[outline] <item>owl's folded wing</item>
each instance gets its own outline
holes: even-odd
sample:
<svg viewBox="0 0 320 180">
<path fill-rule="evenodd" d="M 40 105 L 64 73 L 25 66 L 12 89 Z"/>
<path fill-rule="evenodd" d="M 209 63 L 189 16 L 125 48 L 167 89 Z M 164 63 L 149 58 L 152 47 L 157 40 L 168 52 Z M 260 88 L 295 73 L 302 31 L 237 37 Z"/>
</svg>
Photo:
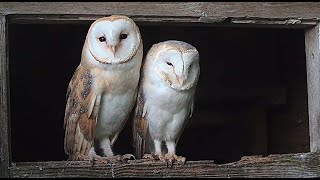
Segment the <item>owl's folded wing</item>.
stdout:
<svg viewBox="0 0 320 180">
<path fill-rule="evenodd" d="M 142 90 L 142 86 L 140 85 L 139 88 L 136 106 L 135 110 L 135 114 L 133 122 L 133 135 L 135 150 L 135 154 L 136 158 L 140 159 L 143 155 L 149 151 L 150 151 L 149 142 L 151 138 L 150 137 L 148 127 L 148 122 L 146 118 L 145 117 L 146 112 L 144 95 Z M 140 84 L 143 82 L 141 80 Z"/>
<path fill-rule="evenodd" d="M 69 159 L 73 160 L 77 160 L 77 154 L 87 155 L 91 147 L 92 142 L 95 128 L 96 124 L 96 119 L 100 104 L 100 96 L 95 92 L 93 87 L 94 81 L 93 75 L 89 70 L 85 68 L 80 64 L 76 70 L 69 84 L 67 94 L 67 101 L 65 113 L 64 124 L 65 132 L 64 147 L 65 153 L 69 155 Z"/>
<path fill-rule="evenodd" d="M 193 99 L 190 106 L 190 110 L 188 111 L 187 112 L 186 118 L 187 117 L 184 122 L 180 129 L 178 131 L 177 138 L 176 136 L 175 143 L 177 144 L 182 134 L 182 133 L 186 127 L 190 122 L 193 114 L 194 108 L 194 99 Z"/>
</svg>

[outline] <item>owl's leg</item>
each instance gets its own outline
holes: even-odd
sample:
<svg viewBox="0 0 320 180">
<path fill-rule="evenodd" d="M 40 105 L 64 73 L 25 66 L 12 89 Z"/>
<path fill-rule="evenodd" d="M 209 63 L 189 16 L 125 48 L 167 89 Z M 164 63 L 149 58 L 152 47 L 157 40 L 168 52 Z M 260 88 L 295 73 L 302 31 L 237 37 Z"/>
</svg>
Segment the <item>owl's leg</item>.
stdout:
<svg viewBox="0 0 320 180">
<path fill-rule="evenodd" d="M 155 152 L 155 156 L 158 157 L 156 158 L 161 160 L 163 157 L 162 151 L 161 148 L 161 141 L 157 139 L 155 139 L 154 142 Z"/>
<path fill-rule="evenodd" d="M 95 150 L 94 147 L 91 148 L 88 154 L 89 158 L 90 156 L 91 161 L 95 162 L 95 161 L 108 164 L 113 162 L 117 160 L 114 155 L 111 146 L 110 139 L 107 137 L 100 141 L 100 147 L 102 150 L 103 156 L 98 155 Z"/>
<path fill-rule="evenodd" d="M 154 142 L 154 147 L 155 151 L 154 154 L 145 154 L 143 155 L 143 159 L 151 160 L 155 160 L 160 159 L 160 161 L 163 157 L 161 149 L 161 141 L 157 139 L 155 139 Z"/>
<path fill-rule="evenodd" d="M 109 138 L 105 138 L 102 142 L 101 140 L 101 147 L 103 151 L 104 156 L 106 156 L 101 159 L 104 159 L 109 162 L 121 162 L 133 159 L 135 159 L 134 155 L 130 154 L 120 155 L 114 155 L 111 145 L 111 142 Z"/>
<path fill-rule="evenodd" d="M 86 161 L 90 161 L 91 159 L 91 157 L 87 155 L 82 154 L 78 152 L 75 154 L 75 158 L 73 158 L 73 160 Z"/>
<path fill-rule="evenodd" d="M 109 137 L 107 137 L 101 141 L 101 146 L 100 146 L 103 151 L 104 156 L 109 157 L 113 157 L 114 155 L 111 145 L 111 141 L 110 141 Z"/>
<path fill-rule="evenodd" d="M 89 161 L 93 166 L 95 161 L 99 161 L 104 157 L 102 157 L 96 154 L 95 149 L 94 151 L 94 147 L 91 147 L 91 148 L 88 153 L 88 155 L 80 154 L 82 153 L 77 152 L 75 156 L 75 160 L 84 161 Z M 104 163 L 104 161 L 100 161 L 102 162 Z"/>
<path fill-rule="evenodd" d="M 164 161 L 170 163 L 171 165 L 172 166 L 175 161 L 180 162 L 184 164 L 186 160 L 186 158 L 181 156 L 177 156 L 175 151 L 176 149 L 176 143 L 172 141 L 166 141 L 166 145 L 168 150 L 167 155 L 166 153 L 162 161 Z"/>
<path fill-rule="evenodd" d="M 97 155 L 95 150 L 94 147 L 90 147 L 92 148 L 89 150 L 88 157 L 91 159 L 89 159 L 92 164 L 94 164 L 95 160 L 96 161 L 104 163 L 108 163 L 108 161 L 104 160 L 102 156 Z"/>
<path fill-rule="evenodd" d="M 97 155 L 95 150 L 94 147 L 90 147 L 92 148 L 90 149 L 87 156 L 82 155 L 81 158 L 81 160 L 90 161 L 90 162 L 93 166 L 96 161 L 98 162 L 105 163 L 109 163 L 108 159 L 105 159 L 104 157 Z"/>
</svg>

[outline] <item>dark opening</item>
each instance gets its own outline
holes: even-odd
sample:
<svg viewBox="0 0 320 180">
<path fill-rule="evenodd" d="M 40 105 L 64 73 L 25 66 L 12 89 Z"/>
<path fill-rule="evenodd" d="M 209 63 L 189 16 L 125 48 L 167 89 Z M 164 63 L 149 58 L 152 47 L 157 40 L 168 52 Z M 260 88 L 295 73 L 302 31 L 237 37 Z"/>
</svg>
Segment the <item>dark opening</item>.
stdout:
<svg viewBox="0 0 320 180">
<path fill-rule="evenodd" d="M 251 28 L 227 27 L 165 26 L 153 26 L 141 25 L 140 28 L 144 43 L 144 55 L 153 44 L 170 39 L 186 41 L 195 46 L 199 50 L 201 58 L 201 73 L 196 96 L 196 104 L 193 118 L 183 133 L 177 147 L 177 155 L 187 156 L 187 160 L 214 160 L 218 163 L 225 163 L 239 160 L 244 155 L 305 152 L 309 152 L 309 138 L 304 37 L 304 30 L 296 29 Z M 64 135 L 63 122 L 65 107 L 65 96 L 68 84 L 75 69 L 79 64 L 83 45 L 89 24 L 42 24 L 38 25 L 24 24 L 9 24 L 10 99 L 11 137 L 11 153 L 13 162 L 31 161 L 67 160 L 63 150 L 63 141 Z M 133 148 L 127 139 L 131 140 L 131 122 L 128 122 L 121 134 L 114 148 L 115 153 L 133 153 Z"/>
</svg>

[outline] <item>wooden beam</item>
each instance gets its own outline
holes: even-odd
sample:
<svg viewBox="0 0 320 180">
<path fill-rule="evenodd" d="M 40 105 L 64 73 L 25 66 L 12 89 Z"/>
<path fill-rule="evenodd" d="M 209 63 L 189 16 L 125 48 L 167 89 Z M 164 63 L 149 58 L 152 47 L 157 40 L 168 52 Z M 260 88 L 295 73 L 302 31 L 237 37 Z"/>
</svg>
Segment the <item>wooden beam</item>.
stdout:
<svg viewBox="0 0 320 180">
<path fill-rule="evenodd" d="M 200 2 L 56 2 L 4 2 L 0 4 L 0 12 L 8 15 L 13 14 L 49 14 L 62 15 L 66 14 L 75 15 L 99 15 L 124 14 L 130 16 L 168 16 L 175 17 L 179 16 L 186 17 L 197 17 L 201 16 L 200 8 L 201 4 Z"/>
<path fill-rule="evenodd" d="M 71 14 L 82 15 L 93 14 L 97 15 L 120 14 L 125 14 L 131 16 L 167 16 L 176 17 L 180 16 L 185 17 L 222 18 L 229 17 L 251 17 L 274 18 L 295 18 L 320 19 L 320 2 L 236 2 L 2 2 L 0 5 L 0 12 L 8 15 L 13 14 Z"/>
<path fill-rule="evenodd" d="M 278 177 L 282 178 L 301 177 L 320 177 L 320 166 L 319 153 L 299 153 L 297 154 L 292 154 L 272 155 L 265 157 L 245 157 L 239 161 L 227 164 L 216 164 L 212 161 L 187 161 L 185 165 L 179 164 L 173 165 L 171 168 L 166 166 L 166 164 L 161 162 L 148 162 L 140 160 L 134 160 L 127 163 L 110 165 L 106 164 L 96 164 L 92 167 L 89 162 L 74 161 L 38 162 L 32 162 L 18 163 L 10 167 L 10 177 L 16 177 L 20 178 L 25 177 L 29 178 L 34 177 L 76 177 L 148 177 L 213 177 L 232 178 L 236 177 L 253 178 L 270 177 L 274 178 Z"/>
<path fill-rule="evenodd" d="M 222 18 L 231 17 L 239 18 L 240 17 L 255 17 L 273 19 L 292 18 L 292 21 L 300 19 L 315 19 L 319 20 L 320 16 L 319 12 L 320 12 L 320 2 L 235 2 L 207 2 L 202 4 L 201 8 L 204 15 L 203 17 L 213 18 L 218 17 Z"/>
<path fill-rule="evenodd" d="M 136 21 L 147 22 L 163 22 L 167 23 L 174 22 L 184 22 L 195 23 L 195 22 L 211 24 L 224 22 L 227 24 L 260 24 L 289 26 L 309 26 L 320 20 L 320 3 L 316 2 L 283 2 L 279 3 L 275 2 L 189 2 L 53 2 L 5 2 L 0 4 L 0 13 L 12 16 L 13 22 L 26 21 L 30 23 L 39 22 L 56 22 L 54 21 L 68 22 L 91 21 L 101 17 L 113 14 L 121 14 L 128 15 Z M 33 21 L 31 21 L 29 15 L 32 15 Z"/>
<path fill-rule="evenodd" d="M 130 16 L 137 24 L 138 26 L 142 25 L 155 26 L 153 25 L 160 26 L 164 25 L 177 26 L 194 26 L 201 27 L 199 26 L 214 27 L 250 27 L 273 28 L 293 28 L 297 29 L 300 28 L 305 29 L 317 25 L 318 21 L 311 19 L 302 19 L 295 21 L 290 18 L 282 19 L 275 19 L 253 18 L 246 17 L 244 18 L 211 19 L 210 21 L 205 20 L 198 17 L 170 17 L 160 16 L 156 17 L 146 16 Z M 90 25 L 93 21 L 97 19 L 106 16 L 104 15 L 70 15 L 66 14 L 62 15 L 49 15 L 44 14 L 40 15 L 8 15 L 8 23 L 13 24 L 83 24 Z"/>
<path fill-rule="evenodd" d="M 9 90 L 8 81 L 8 62 L 6 48 L 6 17 L 2 15 L 0 15 L 0 177 L 8 177 L 9 155 L 9 148 L 8 141 L 9 143 L 8 134 L 8 122 L 9 124 L 8 117 L 8 88 Z"/>
<path fill-rule="evenodd" d="M 307 72 L 308 92 L 308 97 L 309 119 L 310 144 L 310 151 L 315 152 L 320 150 L 320 48 L 319 33 L 320 25 L 318 25 L 313 28 L 306 30 L 305 35 L 306 57 Z"/>
</svg>

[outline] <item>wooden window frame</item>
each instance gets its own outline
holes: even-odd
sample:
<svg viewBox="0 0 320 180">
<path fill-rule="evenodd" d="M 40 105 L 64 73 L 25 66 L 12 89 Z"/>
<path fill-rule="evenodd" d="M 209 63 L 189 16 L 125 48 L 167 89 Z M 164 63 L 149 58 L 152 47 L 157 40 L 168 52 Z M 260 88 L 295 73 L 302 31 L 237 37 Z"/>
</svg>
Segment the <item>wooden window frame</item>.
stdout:
<svg viewBox="0 0 320 180">
<path fill-rule="evenodd" d="M 320 23 L 320 3 L 316 2 L 220 2 L 7 2 L 0 4 L 0 177 L 320 177 L 320 52 Z M 89 23 L 98 18 L 112 14 L 125 14 L 132 18 L 139 23 L 193 23 L 199 25 L 227 26 L 236 27 L 241 26 L 287 28 L 305 28 L 306 65 L 307 76 L 310 147 L 310 152 L 306 153 L 278 154 L 265 157 L 253 156 L 243 158 L 239 161 L 226 164 L 216 164 L 212 161 L 189 161 L 184 165 L 178 165 L 168 168 L 162 162 L 144 162 L 140 160 L 135 160 L 125 164 L 116 164 L 112 165 L 98 164 L 92 167 L 88 162 L 73 161 L 29 162 L 11 163 L 10 146 L 9 79 L 9 69 L 7 25 L 11 23 Z"/>
</svg>

